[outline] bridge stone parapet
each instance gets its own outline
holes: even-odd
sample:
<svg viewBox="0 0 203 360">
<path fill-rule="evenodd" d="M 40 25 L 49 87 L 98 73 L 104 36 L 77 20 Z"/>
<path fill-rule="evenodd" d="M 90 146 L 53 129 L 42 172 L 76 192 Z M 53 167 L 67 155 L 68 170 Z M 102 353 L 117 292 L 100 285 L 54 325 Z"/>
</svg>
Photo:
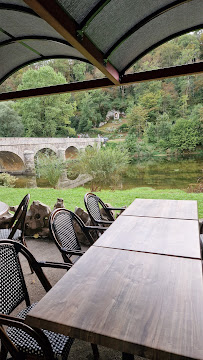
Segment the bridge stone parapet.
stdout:
<svg viewBox="0 0 203 360">
<path fill-rule="evenodd" d="M 65 152 L 68 148 L 73 147 L 79 150 L 84 149 L 89 146 L 93 147 L 96 143 L 96 145 L 99 149 L 103 140 L 102 138 L 33 138 L 5 137 L 0 139 L 0 152 L 10 152 L 15 154 L 20 157 L 25 165 L 25 172 L 29 173 L 33 172 L 34 166 L 34 157 L 39 150 L 46 149 L 50 149 L 55 152 L 59 156 L 65 158 Z"/>
</svg>

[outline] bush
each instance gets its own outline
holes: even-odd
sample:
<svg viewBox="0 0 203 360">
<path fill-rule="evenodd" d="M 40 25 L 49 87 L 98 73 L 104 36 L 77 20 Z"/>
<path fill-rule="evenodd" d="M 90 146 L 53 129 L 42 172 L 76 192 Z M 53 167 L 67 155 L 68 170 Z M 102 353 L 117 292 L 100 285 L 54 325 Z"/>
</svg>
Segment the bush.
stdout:
<svg viewBox="0 0 203 360">
<path fill-rule="evenodd" d="M 14 186 L 16 179 L 15 177 L 7 173 L 1 173 L 0 176 L 0 186 L 10 187 L 14 187 Z"/>
<path fill-rule="evenodd" d="M 128 125 L 125 123 L 123 123 L 118 129 L 117 131 L 122 133 L 126 133 L 128 130 Z"/>
<path fill-rule="evenodd" d="M 81 151 L 78 156 L 77 161 L 73 162 L 71 167 L 70 165 L 71 173 L 73 177 L 73 170 L 77 173 L 91 175 L 92 179 L 91 187 L 100 186 L 105 188 L 105 185 L 109 184 L 113 187 L 115 183 L 119 181 L 122 174 L 125 172 L 127 164 L 129 163 L 129 157 L 128 153 L 126 149 L 114 148 L 109 147 L 100 149 L 93 147 L 95 148 L 90 148 L 85 151 Z"/>
<path fill-rule="evenodd" d="M 36 173 L 37 177 L 45 179 L 49 181 L 50 185 L 55 189 L 57 185 L 60 177 L 65 169 L 66 165 L 64 161 L 60 158 L 59 158 L 55 155 L 51 155 L 47 153 L 43 154 L 40 154 L 36 160 Z"/>
<path fill-rule="evenodd" d="M 152 145 L 147 143 L 146 139 L 142 140 L 138 139 L 135 134 L 129 134 L 126 138 L 125 142 L 125 146 L 129 152 L 132 160 L 135 158 L 142 157 L 149 157 L 154 155 L 156 151 L 155 146 Z"/>
</svg>

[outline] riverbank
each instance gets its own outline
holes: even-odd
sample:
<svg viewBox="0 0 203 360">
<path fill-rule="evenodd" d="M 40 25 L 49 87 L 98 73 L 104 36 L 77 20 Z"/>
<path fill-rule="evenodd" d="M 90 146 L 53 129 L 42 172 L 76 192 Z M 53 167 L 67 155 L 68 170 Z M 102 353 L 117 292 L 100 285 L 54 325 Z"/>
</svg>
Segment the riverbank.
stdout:
<svg viewBox="0 0 203 360">
<path fill-rule="evenodd" d="M 12 188 L 0 187 L 0 200 L 7 203 L 10 206 L 19 204 L 25 194 L 29 192 L 31 196 L 30 205 L 33 201 L 37 200 L 49 206 L 53 209 L 54 205 L 56 202 L 57 198 L 63 198 L 65 207 L 74 212 L 76 206 L 84 209 L 84 196 L 86 192 L 91 191 L 86 188 L 82 187 L 71 189 L 34 188 Z M 113 206 L 118 207 L 126 205 L 129 206 L 135 198 L 163 199 L 186 200 L 197 200 L 198 206 L 198 212 L 199 218 L 203 218 L 203 193 L 188 193 L 182 190 L 176 189 L 161 189 L 157 190 L 147 187 L 140 187 L 127 190 L 102 190 L 95 193 L 106 203 L 109 203 Z"/>
</svg>

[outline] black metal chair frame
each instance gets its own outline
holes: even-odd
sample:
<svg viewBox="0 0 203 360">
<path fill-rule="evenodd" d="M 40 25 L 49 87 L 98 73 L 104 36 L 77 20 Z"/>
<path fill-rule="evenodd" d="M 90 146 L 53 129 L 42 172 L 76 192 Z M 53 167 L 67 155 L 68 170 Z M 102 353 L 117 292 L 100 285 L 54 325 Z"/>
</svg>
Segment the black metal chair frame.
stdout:
<svg viewBox="0 0 203 360">
<path fill-rule="evenodd" d="M 202 224 L 200 226 L 200 241 L 201 255 L 203 261 L 203 221 Z"/>
<path fill-rule="evenodd" d="M 27 194 L 22 200 L 14 214 L 14 215 L 11 219 L 9 226 L 10 232 L 10 234 L 8 234 L 8 239 L 13 239 L 14 236 L 17 230 L 19 229 L 21 233 L 20 232 L 19 240 L 22 244 L 26 246 L 25 237 L 24 239 L 25 229 L 25 220 L 27 212 L 27 210 L 30 198 L 30 194 Z"/>
<path fill-rule="evenodd" d="M 25 324 L 23 319 L 16 317 L 12 316 L 9 314 L 0 313 L 0 338 L 2 343 L 1 346 L 1 359 L 5 360 L 9 351 L 13 359 L 20 360 L 25 359 L 27 355 L 21 352 L 10 339 L 7 334 L 6 330 L 4 329 L 3 325 L 20 329 L 24 331 L 36 340 L 42 350 L 44 355 L 44 359 L 49 360 L 53 360 L 54 358 L 53 352 L 49 341 L 45 334 L 39 329 L 34 329 Z M 2 239 L 0 242 L 0 247 L 3 245 L 9 249 L 10 248 L 14 249 L 16 256 L 16 260 L 18 264 L 18 268 L 21 275 L 23 294 L 22 298 L 12 307 L 12 311 L 21 303 L 25 300 L 26 306 L 30 306 L 31 304 L 19 259 L 19 254 L 23 255 L 31 265 L 37 276 L 42 285 L 46 291 L 50 290 L 52 286 L 42 270 L 43 267 L 48 267 L 59 268 L 69 270 L 72 266 L 68 264 L 52 262 L 44 262 L 37 261 L 27 248 L 19 242 L 8 239 Z"/>
<path fill-rule="evenodd" d="M 82 256 L 85 252 L 81 250 L 81 247 L 77 237 L 77 235 L 74 228 L 74 220 L 78 226 L 79 224 L 79 226 L 84 234 L 90 245 L 91 246 L 94 242 L 94 240 L 90 233 L 90 230 L 99 230 L 100 228 L 101 227 L 90 226 L 86 226 L 79 216 L 71 211 L 67 209 L 61 208 L 56 208 L 51 214 L 49 218 L 49 225 L 50 233 L 52 238 L 55 242 L 58 248 L 62 255 L 64 262 L 72 264 L 75 262 L 71 260 L 71 255 Z M 72 227 L 68 230 L 73 234 L 74 238 L 74 243 L 75 241 L 74 247 L 68 247 L 63 246 L 62 242 L 58 233 L 57 232 L 56 225 L 55 223 L 58 216 L 60 216 L 61 215 L 67 215 L 71 220 L 71 224 L 69 225 Z M 67 234 L 63 234 L 67 240 L 70 235 L 68 232 Z"/>
<path fill-rule="evenodd" d="M 108 207 L 96 194 L 89 192 L 90 193 L 86 193 L 84 197 L 84 201 L 86 209 L 92 221 L 96 226 L 103 225 L 111 225 L 115 220 L 111 212 L 111 211 L 118 210 L 123 210 L 126 208 L 120 207 Z M 97 213 L 100 214 L 100 219 L 96 218 L 94 212 L 92 209 L 89 199 L 93 199 L 95 208 Z M 106 215 L 109 220 L 106 220 L 102 219 L 102 214 L 101 216 L 99 205 L 104 209 Z M 104 230 L 108 227 L 104 227 L 103 230 Z"/>
</svg>

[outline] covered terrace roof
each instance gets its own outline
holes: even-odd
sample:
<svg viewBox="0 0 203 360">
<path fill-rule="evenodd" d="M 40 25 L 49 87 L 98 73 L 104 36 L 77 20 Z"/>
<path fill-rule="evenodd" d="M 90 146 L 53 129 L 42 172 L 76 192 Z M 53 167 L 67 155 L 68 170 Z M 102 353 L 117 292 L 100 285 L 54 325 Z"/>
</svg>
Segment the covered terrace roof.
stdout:
<svg viewBox="0 0 203 360">
<path fill-rule="evenodd" d="M 0 94 L 0 100 L 70 91 L 75 91 L 100 87 L 128 84 L 134 82 L 203 72 L 203 62 L 196 63 L 164 69 L 150 71 L 143 73 L 125 75 L 126 71 L 138 60 L 153 49 L 173 38 L 188 32 L 203 29 L 203 0 L 86 0 L 0 0 L 0 84 L 14 72 L 23 67 L 37 61 L 56 58 L 71 58 L 92 63 L 104 74 L 105 78 L 101 79 L 38 89 L 26 90 L 18 92 Z"/>
</svg>

